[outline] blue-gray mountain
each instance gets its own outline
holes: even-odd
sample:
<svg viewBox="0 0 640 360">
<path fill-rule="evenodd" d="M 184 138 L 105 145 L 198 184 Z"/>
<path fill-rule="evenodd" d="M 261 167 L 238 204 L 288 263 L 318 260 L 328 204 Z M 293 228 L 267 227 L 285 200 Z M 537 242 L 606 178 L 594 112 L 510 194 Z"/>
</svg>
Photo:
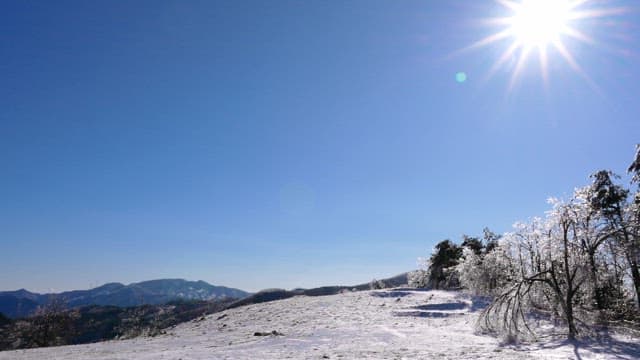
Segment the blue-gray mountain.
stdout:
<svg viewBox="0 0 640 360">
<path fill-rule="evenodd" d="M 181 279 L 159 279 L 126 285 L 119 283 L 109 283 L 93 289 L 71 291 L 54 294 L 43 294 L 33 293 L 23 289 L 15 291 L 0 292 L 0 312 L 11 318 L 25 317 L 33 314 L 38 307 L 46 305 L 55 299 L 59 299 L 69 308 L 79 307 L 89 305 L 110 305 L 124 307 L 146 304 L 160 304 L 179 299 L 190 300 L 206 300 L 232 298 L 239 299 L 248 296 L 247 292 L 237 289 L 220 286 L 215 286 L 203 281 L 188 281 Z"/>
</svg>

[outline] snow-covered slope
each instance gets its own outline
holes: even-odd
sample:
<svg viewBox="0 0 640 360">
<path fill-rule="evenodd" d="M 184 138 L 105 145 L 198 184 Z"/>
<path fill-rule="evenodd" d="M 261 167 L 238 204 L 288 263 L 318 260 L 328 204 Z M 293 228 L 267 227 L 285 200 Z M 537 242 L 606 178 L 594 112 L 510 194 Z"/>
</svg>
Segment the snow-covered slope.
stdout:
<svg viewBox="0 0 640 360">
<path fill-rule="evenodd" d="M 558 340 L 529 346 L 501 346 L 498 339 L 473 333 L 473 327 L 480 307 L 468 297 L 456 292 L 395 289 L 382 291 L 351 292 L 337 295 L 318 297 L 299 296 L 283 300 L 237 308 L 211 315 L 202 320 L 185 323 L 168 330 L 167 334 L 155 337 L 72 346 L 5 352 L 0 352 L 0 359 L 183 359 L 422 359 L 632 359 L 640 357 L 640 347 L 638 339 L 609 338 L 605 343 L 571 344 Z"/>
</svg>

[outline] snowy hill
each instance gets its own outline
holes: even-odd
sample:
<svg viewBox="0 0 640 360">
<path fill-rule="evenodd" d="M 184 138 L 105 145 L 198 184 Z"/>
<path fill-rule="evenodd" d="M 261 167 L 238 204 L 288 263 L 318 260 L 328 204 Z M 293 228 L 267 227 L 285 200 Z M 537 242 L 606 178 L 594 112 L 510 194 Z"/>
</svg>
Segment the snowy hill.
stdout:
<svg viewBox="0 0 640 360">
<path fill-rule="evenodd" d="M 514 359 L 633 359 L 640 357 L 639 340 L 618 336 L 607 337 L 600 342 L 571 343 L 547 337 L 543 342 L 530 345 L 500 345 L 499 339 L 474 333 L 473 325 L 483 304 L 459 292 L 439 291 L 419 291 L 407 289 L 352 292 L 320 297 L 297 296 L 283 300 L 251 305 L 232 309 L 168 329 L 166 334 L 155 337 L 62 347 L 0 352 L 0 360 L 41 359 L 283 359 Z"/>
</svg>

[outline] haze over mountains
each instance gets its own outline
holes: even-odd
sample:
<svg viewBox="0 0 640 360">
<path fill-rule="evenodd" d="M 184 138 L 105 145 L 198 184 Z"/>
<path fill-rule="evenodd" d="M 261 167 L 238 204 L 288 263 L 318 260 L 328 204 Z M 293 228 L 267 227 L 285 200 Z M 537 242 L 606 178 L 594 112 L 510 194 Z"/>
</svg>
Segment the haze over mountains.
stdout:
<svg viewBox="0 0 640 360">
<path fill-rule="evenodd" d="M 55 298 L 62 299 L 69 308 L 79 307 L 87 305 L 108 305 L 124 307 L 146 304 L 156 305 L 179 299 L 190 300 L 209 300 L 229 298 L 243 298 L 251 294 L 242 290 L 221 286 L 212 285 L 204 281 L 189 281 L 181 279 L 158 279 L 125 285 L 120 283 L 109 283 L 93 289 L 69 291 L 55 294 L 42 294 L 30 292 L 24 289 L 0 292 L 0 313 L 12 318 L 22 317 L 31 315 L 40 306 L 45 305 Z"/>
</svg>

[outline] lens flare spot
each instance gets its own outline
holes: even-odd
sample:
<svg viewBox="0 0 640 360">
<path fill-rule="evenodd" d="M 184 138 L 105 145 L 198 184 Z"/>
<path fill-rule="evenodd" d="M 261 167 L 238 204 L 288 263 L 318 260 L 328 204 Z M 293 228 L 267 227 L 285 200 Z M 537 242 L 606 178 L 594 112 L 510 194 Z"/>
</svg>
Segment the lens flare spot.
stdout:
<svg viewBox="0 0 640 360">
<path fill-rule="evenodd" d="M 464 72 L 457 72 L 455 76 L 455 78 L 458 83 L 462 83 L 466 82 L 467 78 L 467 74 Z"/>
</svg>

